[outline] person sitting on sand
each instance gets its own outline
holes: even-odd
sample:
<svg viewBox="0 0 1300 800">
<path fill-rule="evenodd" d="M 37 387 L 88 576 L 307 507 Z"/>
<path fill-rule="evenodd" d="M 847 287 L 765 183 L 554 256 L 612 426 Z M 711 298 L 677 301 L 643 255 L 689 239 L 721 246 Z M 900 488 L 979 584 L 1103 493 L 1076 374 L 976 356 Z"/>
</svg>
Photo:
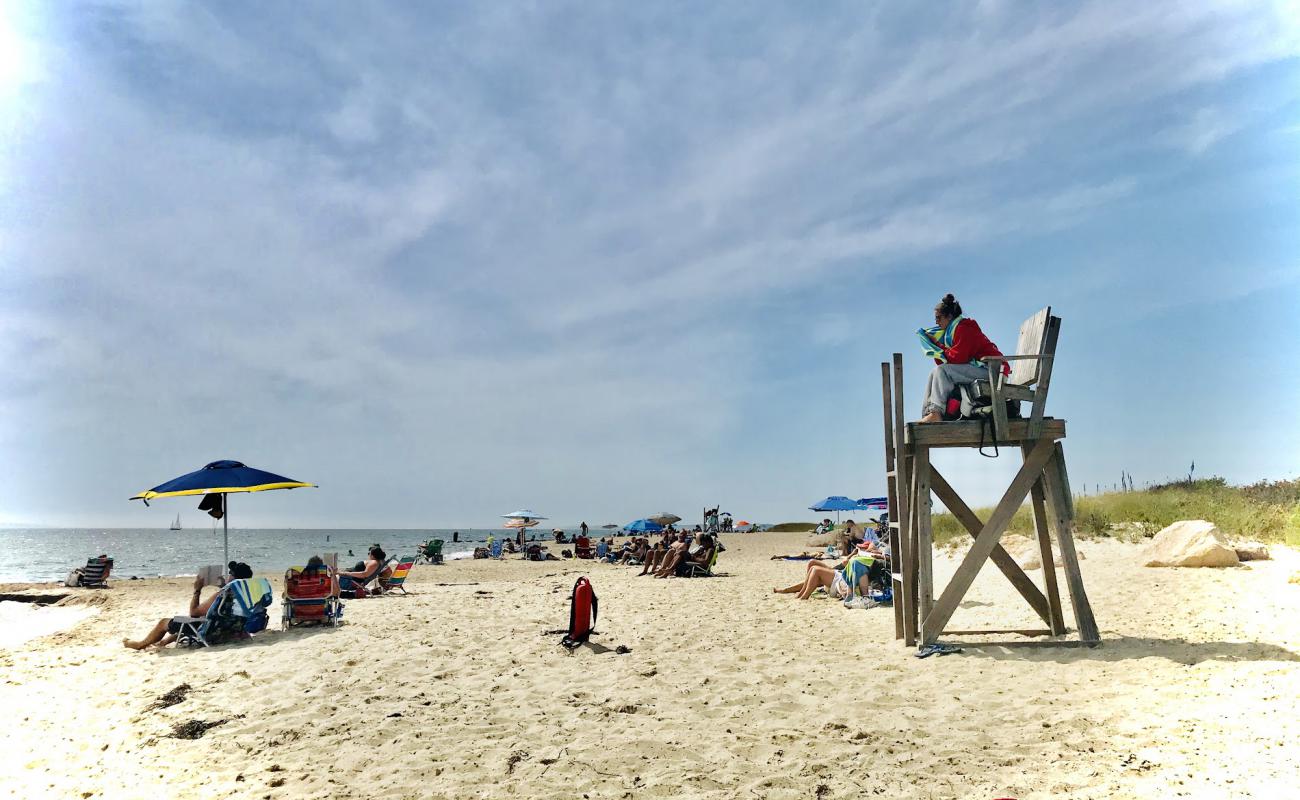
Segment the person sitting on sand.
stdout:
<svg viewBox="0 0 1300 800">
<path fill-rule="evenodd" d="M 385 565 L 386 555 L 380 546 L 376 545 L 370 548 L 368 560 L 352 571 L 342 571 L 338 573 L 340 591 L 354 591 L 358 588 L 362 588 L 374 578 L 383 576 L 385 571 L 391 574 L 391 570 Z"/>
<path fill-rule="evenodd" d="M 706 534 L 699 538 L 699 548 L 692 553 L 688 551 L 689 543 L 682 547 L 670 550 L 661 562 L 659 569 L 655 574 L 655 578 L 664 578 L 676 575 L 679 567 L 687 563 L 707 566 L 712 559 L 716 547 L 713 536 Z"/>
<path fill-rule="evenodd" d="M 205 585 L 202 576 L 196 576 L 187 616 L 160 619 L 149 633 L 140 640 L 123 639 L 123 646 L 133 649 L 141 650 L 152 645 L 163 647 L 173 642 L 180 631 L 181 625 L 191 618 L 201 618 L 207 615 L 213 603 L 221 594 L 221 585 L 215 586 L 219 590 L 201 602 L 201 592 Z M 247 564 L 231 562 L 230 574 L 233 579 L 247 579 L 253 576 L 252 570 Z"/>
<path fill-rule="evenodd" d="M 650 550 L 644 560 L 644 570 L 637 576 L 643 576 L 655 572 L 661 563 L 671 551 L 687 546 L 685 542 L 679 540 L 676 532 L 668 531 L 663 536 Z"/>
<path fill-rule="evenodd" d="M 852 563 L 855 559 L 851 557 L 833 566 L 816 561 L 810 561 L 807 565 L 804 581 L 782 589 L 773 589 L 774 593 L 783 594 L 797 594 L 800 600 L 808 599 L 818 588 L 824 588 L 830 596 L 839 599 L 849 599 L 855 592 L 850 583 L 853 574 Z M 884 571 L 884 560 L 870 545 L 863 543 L 856 548 L 857 554 L 874 557 L 869 569 L 861 573 L 857 580 L 856 595 L 869 598 L 871 582 L 887 575 Z"/>
<path fill-rule="evenodd" d="M 962 307 L 950 292 L 934 308 L 934 321 L 942 331 L 934 340 L 936 349 L 942 352 L 943 358 L 935 358 L 936 365 L 929 377 L 923 401 L 921 423 L 942 422 L 949 396 L 957 386 L 988 378 L 988 371 L 982 359 L 1003 355 L 995 344 L 988 339 L 974 319 L 962 317 Z M 1003 375 L 1010 374 L 1009 364 L 1005 360 L 1002 364 Z"/>
<path fill-rule="evenodd" d="M 847 598 L 852 592 L 844 578 L 842 570 L 843 564 L 833 566 L 813 560 L 808 562 L 804 581 L 782 589 L 773 589 L 774 594 L 798 594 L 798 599 L 803 600 L 808 599 L 818 588 L 824 588 L 832 597 Z"/>
</svg>

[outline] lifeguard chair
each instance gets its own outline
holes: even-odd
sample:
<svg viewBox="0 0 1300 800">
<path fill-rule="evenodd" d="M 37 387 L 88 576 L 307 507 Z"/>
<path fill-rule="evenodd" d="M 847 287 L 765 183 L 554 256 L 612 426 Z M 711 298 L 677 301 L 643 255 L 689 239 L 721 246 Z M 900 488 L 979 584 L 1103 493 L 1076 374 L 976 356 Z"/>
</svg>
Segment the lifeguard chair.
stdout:
<svg viewBox="0 0 1300 800">
<path fill-rule="evenodd" d="M 1066 632 L 1052 549 L 1052 532 L 1056 538 L 1080 643 L 1093 647 L 1101 641 L 1083 583 L 1073 537 L 1074 509 L 1061 441 L 1066 435 L 1066 421 L 1044 416 L 1060 324 L 1048 306 L 1022 323 L 1016 355 L 986 359 L 989 376 L 978 388 L 992 398 L 992 420 L 918 424 L 905 422 L 902 354 L 894 353 L 892 365 L 881 363 L 885 454 L 893 567 L 895 634 L 907 645 L 936 643 L 985 561 L 991 559 L 1048 627 L 1042 630 L 951 632 L 955 634 L 1012 633 L 1033 636 L 1063 636 Z M 929 460 L 933 448 L 977 448 L 989 445 L 990 437 L 999 447 L 1019 448 L 1024 462 L 987 521 L 977 516 Z M 933 568 L 932 495 L 938 497 L 975 540 L 947 586 L 935 597 Z M 998 542 L 1026 497 L 1030 497 L 1042 564 L 1044 585 L 1041 591 Z M 1023 419 L 1009 418 L 1005 410 L 1008 399 L 1030 404 L 1030 413 Z M 1010 376 L 1000 374 L 1003 361 L 1011 363 Z M 1054 644 L 1077 644 L 1069 639 Z"/>
</svg>

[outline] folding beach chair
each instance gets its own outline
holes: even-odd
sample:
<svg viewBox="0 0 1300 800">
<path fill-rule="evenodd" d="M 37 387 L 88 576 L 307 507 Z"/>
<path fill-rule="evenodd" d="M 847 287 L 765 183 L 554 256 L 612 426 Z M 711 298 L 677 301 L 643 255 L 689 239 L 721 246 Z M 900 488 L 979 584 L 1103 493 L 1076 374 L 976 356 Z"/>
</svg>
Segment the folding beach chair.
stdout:
<svg viewBox="0 0 1300 800">
<path fill-rule="evenodd" d="M 369 573 L 359 578 L 344 576 L 339 576 L 339 593 L 341 597 L 352 599 L 360 599 L 379 592 L 378 577 L 387 563 L 380 563 Z"/>
<path fill-rule="evenodd" d="M 265 629 L 269 620 L 267 609 L 273 600 L 273 590 L 268 580 L 263 578 L 233 580 L 221 589 L 205 617 L 177 617 L 172 620 L 177 624 L 177 646 L 196 646 L 207 647 L 229 638 L 244 638 Z"/>
<path fill-rule="evenodd" d="M 426 543 L 423 552 L 423 556 L 427 559 L 430 564 L 440 564 L 444 563 L 443 553 L 442 553 L 444 541 L 440 539 L 435 539 Z"/>
<path fill-rule="evenodd" d="M 489 552 L 491 558 L 499 560 L 503 558 L 503 546 L 504 542 L 500 539 L 495 539 L 492 544 Z"/>
<path fill-rule="evenodd" d="M 717 563 L 721 548 L 715 545 L 711 556 L 706 565 L 683 559 L 678 566 L 677 573 L 680 577 L 714 577 L 712 570 Z"/>
<path fill-rule="evenodd" d="M 401 590 L 403 594 L 407 593 L 403 585 L 414 565 L 416 557 L 411 557 L 398 559 L 389 578 L 385 579 L 380 577 L 378 581 L 386 594 L 395 589 Z"/>
<path fill-rule="evenodd" d="M 594 550 L 588 537 L 579 535 L 574 541 L 574 553 L 576 558 L 581 559 L 592 559 L 594 555 Z"/>
<path fill-rule="evenodd" d="M 77 568 L 73 570 L 65 584 L 74 587 L 84 587 L 107 588 L 107 580 L 114 564 L 113 559 L 102 554 L 101 556 L 89 558 L 84 568 Z"/>
<path fill-rule="evenodd" d="M 282 627 L 286 629 L 295 624 L 311 623 L 337 625 L 342 614 L 343 606 L 339 596 L 337 581 L 329 567 L 307 572 L 302 568 L 289 568 L 285 575 L 285 590 L 282 599 Z"/>
</svg>

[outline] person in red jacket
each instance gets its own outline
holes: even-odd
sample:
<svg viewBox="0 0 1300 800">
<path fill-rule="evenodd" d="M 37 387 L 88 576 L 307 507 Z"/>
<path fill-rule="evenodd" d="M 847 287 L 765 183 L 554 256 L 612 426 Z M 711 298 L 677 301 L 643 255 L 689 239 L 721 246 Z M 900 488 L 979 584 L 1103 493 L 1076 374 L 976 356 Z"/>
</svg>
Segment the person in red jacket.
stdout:
<svg viewBox="0 0 1300 800">
<path fill-rule="evenodd" d="M 992 356 L 1002 356 L 1001 351 L 984 334 L 975 320 L 962 317 L 962 307 L 950 292 L 935 307 L 935 322 L 942 330 L 938 344 L 945 359 L 935 359 L 937 365 L 930 375 L 923 403 L 921 423 L 940 422 L 948 397 L 958 384 L 968 384 L 988 377 L 987 369 L 982 359 Z M 1004 374 L 1009 373 L 1009 365 L 1004 361 L 1001 368 Z"/>
</svg>

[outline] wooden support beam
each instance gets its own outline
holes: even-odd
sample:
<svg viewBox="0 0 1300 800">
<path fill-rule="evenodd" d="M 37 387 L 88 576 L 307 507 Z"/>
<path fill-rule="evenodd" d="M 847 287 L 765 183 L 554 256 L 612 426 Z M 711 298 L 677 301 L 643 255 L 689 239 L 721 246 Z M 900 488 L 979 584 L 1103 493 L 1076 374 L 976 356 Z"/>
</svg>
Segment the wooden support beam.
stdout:
<svg viewBox="0 0 1300 800">
<path fill-rule="evenodd" d="M 991 444 L 986 425 L 979 421 L 955 421 L 940 424 L 908 423 L 897 423 L 905 429 L 905 442 L 910 445 L 925 445 L 932 448 L 943 447 L 980 447 L 982 428 L 984 445 Z M 1025 419 L 1009 420 L 1007 424 L 1008 436 L 997 440 L 997 444 L 1018 446 L 1023 443 L 1034 444 L 1040 438 L 1060 439 L 1066 436 L 1065 420 L 1045 417 L 1042 421 L 1042 437 L 1028 436 L 1030 421 Z"/>
<path fill-rule="evenodd" d="M 1078 559 L 1073 540 L 1073 520 L 1069 513 L 1065 497 L 1067 490 L 1062 475 L 1062 465 L 1064 461 L 1063 448 L 1055 442 L 1051 450 L 1051 457 L 1046 466 L 1044 484 L 1047 490 L 1047 498 L 1052 510 L 1051 518 L 1055 526 L 1057 538 L 1080 639 L 1083 643 L 1091 645 L 1100 643 L 1100 635 L 1084 587 Z M 1034 453 L 1039 452 L 1036 446 Z"/>
<path fill-rule="evenodd" d="M 895 512 L 898 506 L 898 492 L 896 458 L 894 443 L 895 432 L 891 406 L 892 398 L 890 366 L 888 362 L 881 362 L 882 380 L 882 415 L 884 423 L 884 443 L 888 506 L 891 514 Z M 892 605 L 895 627 L 895 639 L 904 638 L 904 604 L 902 600 L 902 583 L 893 581 L 892 576 L 898 569 L 896 562 L 890 564 L 891 578 L 891 591 L 895 596 Z M 886 531 L 891 552 L 896 560 L 902 552 L 895 530 L 898 523 L 893 519 Z"/>
<path fill-rule="evenodd" d="M 915 575 L 911 567 L 914 555 L 911 543 L 909 496 L 911 484 L 905 437 L 906 430 L 903 385 L 903 359 L 901 353 L 894 353 L 892 362 L 893 437 L 897 502 L 896 507 L 891 507 L 891 520 L 899 522 L 898 535 L 899 550 L 893 553 L 897 569 L 903 576 L 901 597 L 895 597 L 894 603 L 902 602 L 904 643 L 908 646 L 915 644 L 918 628 L 918 621 L 916 613 Z"/>
<path fill-rule="evenodd" d="M 932 610 L 934 599 L 931 476 L 931 469 L 928 447 L 917 447 L 913 460 L 916 492 L 913 502 L 917 519 L 918 589 L 918 600 L 919 618 L 924 619 Z"/>
<path fill-rule="evenodd" d="M 1052 624 L 1048 600 L 1008 553 L 998 543 L 991 552 L 990 558 L 1038 615 L 1048 624 Z M 932 466 L 930 472 L 933 491 L 949 511 L 967 530 L 974 539 L 985 525 L 956 492 L 937 469 Z"/>
<path fill-rule="evenodd" d="M 1066 632 L 1057 581 L 1049 527 L 1046 512 L 1042 476 L 1031 486 L 1031 502 L 1035 523 L 1036 538 L 1038 542 L 1046 592 L 1051 617 L 1047 620 L 1053 635 L 1062 635 Z M 1027 457 L 1028 447 L 1024 449 Z"/>
<path fill-rule="evenodd" d="M 1000 440 L 1008 438 L 1009 430 L 1004 394 L 1001 389 L 1003 384 L 1001 371 L 1002 363 L 997 361 L 988 361 L 986 365 L 989 378 L 989 387 L 992 400 L 991 407 L 996 438 Z"/>
<path fill-rule="evenodd" d="M 1033 482 L 1037 480 L 1054 453 L 1053 440 L 1044 438 L 1036 444 L 983 528 L 922 626 L 922 640 L 926 645 L 935 642 L 978 573 L 980 568 L 990 555 L 1017 509 L 1021 505 Z"/>
</svg>

